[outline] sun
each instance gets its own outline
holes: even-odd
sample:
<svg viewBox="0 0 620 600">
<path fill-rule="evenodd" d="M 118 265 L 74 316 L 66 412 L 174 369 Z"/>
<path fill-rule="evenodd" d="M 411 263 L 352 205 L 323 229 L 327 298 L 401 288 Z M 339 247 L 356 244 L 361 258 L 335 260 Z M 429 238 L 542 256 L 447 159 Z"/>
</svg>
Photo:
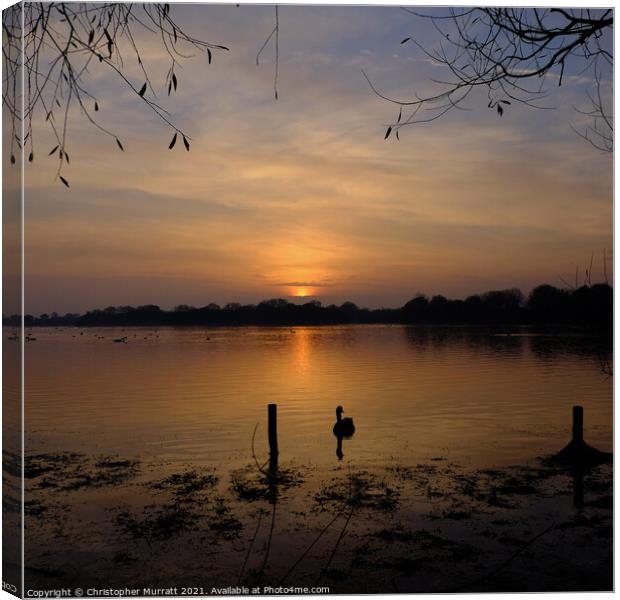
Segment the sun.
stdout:
<svg viewBox="0 0 620 600">
<path fill-rule="evenodd" d="M 305 297 L 312 296 L 314 291 L 312 288 L 308 287 L 296 287 L 293 292 L 293 296 L 298 297 Z"/>
</svg>

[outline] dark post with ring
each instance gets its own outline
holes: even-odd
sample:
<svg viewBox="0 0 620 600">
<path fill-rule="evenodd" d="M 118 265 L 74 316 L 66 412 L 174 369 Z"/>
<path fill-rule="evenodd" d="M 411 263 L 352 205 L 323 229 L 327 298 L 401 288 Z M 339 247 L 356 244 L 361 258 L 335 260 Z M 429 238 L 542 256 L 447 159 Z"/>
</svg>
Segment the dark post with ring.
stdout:
<svg viewBox="0 0 620 600">
<path fill-rule="evenodd" d="M 579 444 L 583 443 L 583 406 L 573 406 L 573 442 Z"/>
</svg>

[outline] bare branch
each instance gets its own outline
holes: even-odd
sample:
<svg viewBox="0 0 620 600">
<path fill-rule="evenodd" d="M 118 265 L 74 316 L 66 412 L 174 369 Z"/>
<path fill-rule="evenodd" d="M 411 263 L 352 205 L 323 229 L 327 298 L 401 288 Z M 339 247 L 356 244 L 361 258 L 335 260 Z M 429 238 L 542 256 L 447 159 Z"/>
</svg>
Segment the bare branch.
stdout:
<svg viewBox="0 0 620 600">
<path fill-rule="evenodd" d="M 60 175 L 69 161 L 67 149 L 72 104 L 77 105 L 82 115 L 97 129 L 113 138 L 122 151 L 123 147 L 117 135 L 99 122 L 100 105 L 96 97 L 88 88 L 89 69 L 95 63 L 110 71 L 173 132 L 182 136 L 185 147 L 188 151 L 190 136 L 173 123 L 168 112 L 154 100 L 157 96 L 146 66 L 138 39 L 137 31 L 158 37 L 170 61 L 170 67 L 165 82 L 169 94 L 178 87 L 177 66 L 195 52 L 206 52 L 211 64 L 213 52 L 228 50 L 225 46 L 210 43 L 190 35 L 173 20 L 169 4 L 153 4 L 62 2 L 43 3 L 33 2 L 13 6 L 3 12 L 3 104 L 11 118 L 12 142 L 23 148 L 27 141 L 30 147 L 29 161 L 34 157 L 33 116 L 40 111 L 55 138 L 56 146 L 49 153 L 58 159 L 57 177 L 68 187 L 67 180 Z M 126 67 L 129 56 L 122 56 L 121 47 L 127 48 L 138 64 L 143 77 L 142 81 L 134 82 Z M 17 86 L 23 68 L 25 85 L 23 110 Z M 22 120 L 24 124 L 24 133 L 21 139 Z"/>
<path fill-rule="evenodd" d="M 404 8 L 407 13 L 429 21 L 437 33 L 439 40 L 433 47 L 426 46 L 412 36 L 404 39 L 401 44 L 412 43 L 429 59 L 448 75 L 440 80 L 431 80 L 439 87 L 436 92 L 424 95 L 415 93 L 413 99 L 396 99 L 378 91 L 378 87 L 364 74 L 373 92 L 383 99 L 399 106 L 399 120 L 389 125 L 388 130 L 398 132 L 401 128 L 417 123 L 432 121 L 461 106 L 473 89 L 486 89 L 489 108 L 501 117 L 514 102 L 534 108 L 553 108 L 539 105 L 539 101 L 545 98 L 550 85 L 563 86 L 568 67 L 578 70 L 579 61 L 585 64 L 584 69 L 593 73 L 594 93 L 590 95 L 591 108 L 580 113 L 590 116 L 591 126 L 577 133 L 593 145 L 608 152 L 613 149 L 613 118 L 604 105 L 602 69 L 606 68 L 610 75 L 613 62 L 611 51 L 613 16 L 612 10 L 513 8 L 496 7 L 434 9 L 431 14 Z M 422 107 L 431 113 L 422 119 L 418 114 Z M 408 114 L 403 119 L 403 108 Z M 536 82 L 536 87 L 526 84 Z"/>
</svg>

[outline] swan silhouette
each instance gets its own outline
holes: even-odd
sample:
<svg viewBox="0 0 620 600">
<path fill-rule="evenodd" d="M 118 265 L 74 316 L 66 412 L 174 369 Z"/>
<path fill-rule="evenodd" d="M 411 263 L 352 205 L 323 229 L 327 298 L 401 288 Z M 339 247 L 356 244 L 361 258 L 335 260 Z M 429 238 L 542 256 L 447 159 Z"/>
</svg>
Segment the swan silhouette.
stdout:
<svg viewBox="0 0 620 600">
<path fill-rule="evenodd" d="M 337 420 L 333 428 L 333 433 L 338 437 L 348 438 L 352 436 L 355 431 L 355 427 L 352 418 L 342 418 L 342 414 L 344 411 L 342 406 L 337 406 L 336 412 Z"/>
</svg>

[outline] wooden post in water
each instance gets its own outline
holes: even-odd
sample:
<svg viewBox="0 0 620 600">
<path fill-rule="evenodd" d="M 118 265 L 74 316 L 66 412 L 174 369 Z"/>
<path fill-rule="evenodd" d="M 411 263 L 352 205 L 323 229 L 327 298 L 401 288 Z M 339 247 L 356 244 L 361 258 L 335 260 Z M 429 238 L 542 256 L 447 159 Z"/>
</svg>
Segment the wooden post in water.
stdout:
<svg viewBox="0 0 620 600">
<path fill-rule="evenodd" d="M 268 404 L 268 435 L 270 454 L 270 470 L 275 470 L 278 466 L 278 451 L 277 428 L 277 404 Z"/>
<path fill-rule="evenodd" d="M 573 415 L 573 425 L 572 438 L 566 447 L 552 457 L 552 460 L 579 469 L 584 469 L 605 463 L 610 463 L 614 460 L 612 453 L 602 452 L 588 445 L 584 440 L 583 429 L 584 411 L 582 406 L 576 405 L 572 409 Z"/>
<path fill-rule="evenodd" d="M 572 441 L 576 444 L 583 444 L 584 439 L 583 436 L 583 407 L 577 405 L 573 407 L 573 437 Z"/>
</svg>

